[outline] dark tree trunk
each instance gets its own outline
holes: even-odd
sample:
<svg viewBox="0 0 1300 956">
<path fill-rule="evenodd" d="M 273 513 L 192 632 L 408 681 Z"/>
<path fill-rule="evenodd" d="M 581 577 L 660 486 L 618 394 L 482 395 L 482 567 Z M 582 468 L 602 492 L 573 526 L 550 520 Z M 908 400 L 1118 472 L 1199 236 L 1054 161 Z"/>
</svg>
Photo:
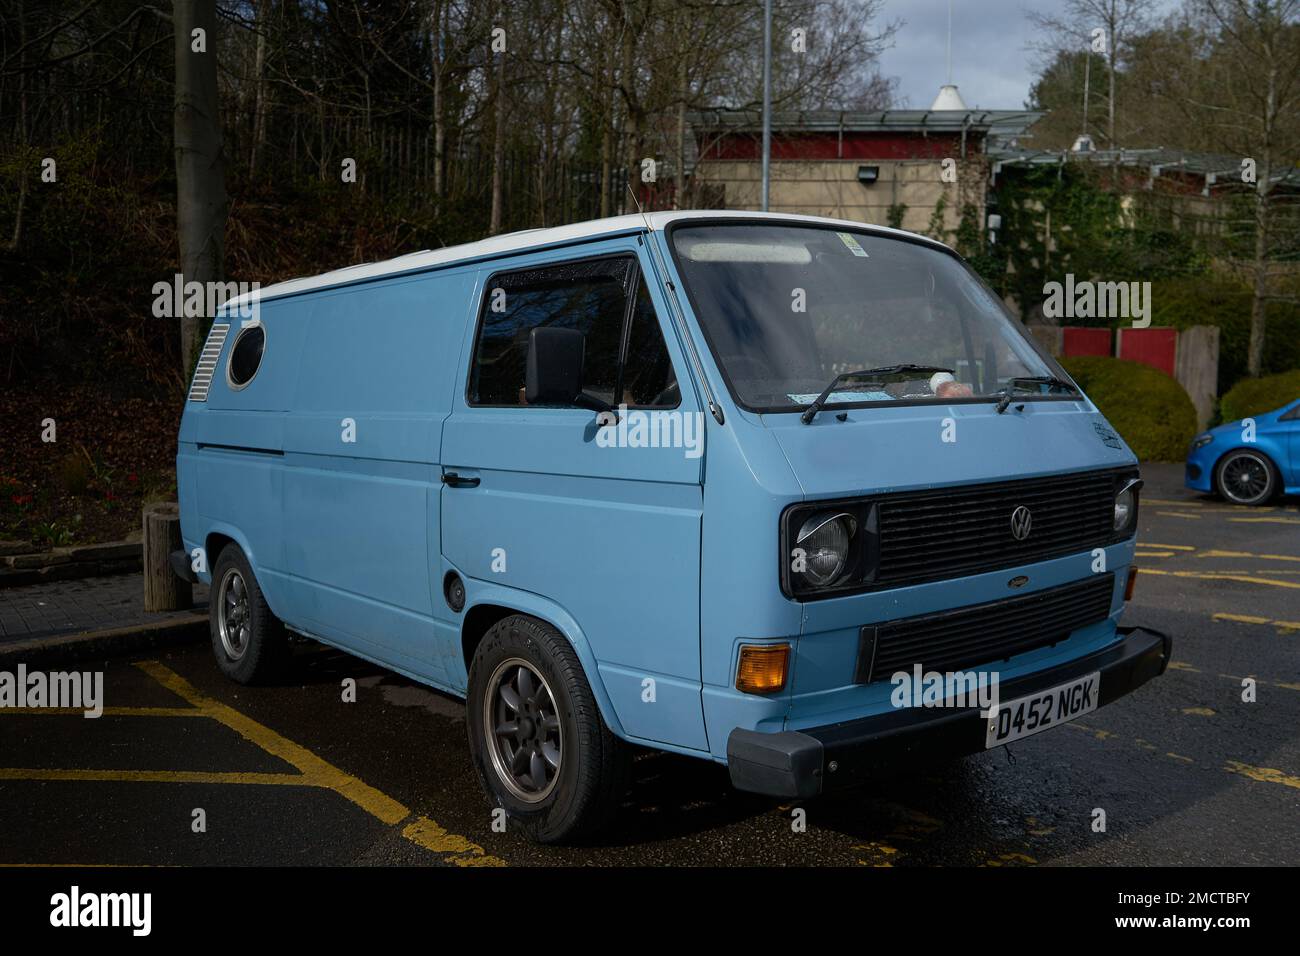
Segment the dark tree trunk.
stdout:
<svg viewBox="0 0 1300 956">
<path fill-rule="evenodd" d="M 181 271 L 185 281 L 216 282 L 224 278 L 224 232 L 228 207 L 224 178 L 224 161 L 217 86 L 215 0 L 173 0 L 175 58 L 174 147 L 176 160 L 178 233 Z M 199 348 L 200 322 L 199 318 L 180 318 L 183 380 L 188 387 Z M 204 52 L 193 51 L 193 30 L 202 29 L 206 40 Z"/>
</svg>

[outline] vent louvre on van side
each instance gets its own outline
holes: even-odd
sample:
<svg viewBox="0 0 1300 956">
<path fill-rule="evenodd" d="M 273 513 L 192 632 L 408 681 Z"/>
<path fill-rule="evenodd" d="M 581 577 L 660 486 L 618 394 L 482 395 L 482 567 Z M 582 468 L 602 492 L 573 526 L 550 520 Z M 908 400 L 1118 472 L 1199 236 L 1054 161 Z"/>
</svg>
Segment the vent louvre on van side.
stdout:
<svg viewBox="0 0 1300 956">
<path fill-rule="evenodd" d="M 188 398 L 192 401 L 206 401 L 215 369 L 230 327 L 228 323 L 213 323 L 197 364 Z"/>
</svg>

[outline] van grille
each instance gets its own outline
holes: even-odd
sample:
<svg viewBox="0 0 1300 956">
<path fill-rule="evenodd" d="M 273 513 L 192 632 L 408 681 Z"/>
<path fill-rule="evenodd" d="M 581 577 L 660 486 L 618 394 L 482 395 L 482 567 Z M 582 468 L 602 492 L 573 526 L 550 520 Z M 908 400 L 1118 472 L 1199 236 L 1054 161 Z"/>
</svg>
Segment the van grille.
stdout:
<svg viewBox="0 0 1300 956">
<path fill-rule="evenodd" d="M 1083 551 L 1114 541 L 1113 510 L 1117 471 L 1098 471 L 887 496 L 878 500 L 879 556 L 874 587 L 892 587 L 983 572 Z M 1011 515 L 1019 506 L 1027 507 L 1032 517 L 1031 531 L 1024 540 L 1016 540 L 1011 531 Z"/>
<path fill-rule="evenodd" d="M 1108 618 L 1114 591 L 1114 574 L 1105 573 L 1080 581 L 1017 597 L 863 627 L 861 631 L 856 683 L 886 679 L 896 671 L 910 671 L 918 663 L 924 671 L 945 672 L 994 663 L 1031 650 L 1057 643 L 1079 629 Z"/>
<path fill-rule="evenodd" d="M 228 323 L 213 323 L 198 361 L 188 397 L 190 401 L 206 401 L 212 378 L 230 327 Z"/>
</svg>

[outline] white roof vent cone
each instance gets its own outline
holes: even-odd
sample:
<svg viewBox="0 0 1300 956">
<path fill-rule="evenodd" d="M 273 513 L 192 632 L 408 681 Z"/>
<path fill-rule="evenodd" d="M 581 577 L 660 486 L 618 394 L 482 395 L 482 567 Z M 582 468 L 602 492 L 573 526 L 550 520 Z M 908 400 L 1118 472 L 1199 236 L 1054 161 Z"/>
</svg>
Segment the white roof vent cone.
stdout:
<svg viewBox="0 0 1300 956">
<path fill-rule="evenodd" d="M 930 108 L 933 111 L 950 111 L 955 110 L 966 111 L 967 107 L 958 91 L 958 87 L 954 84 L 946 84 L 941 86 L 940 90 Z"/>
</svg>

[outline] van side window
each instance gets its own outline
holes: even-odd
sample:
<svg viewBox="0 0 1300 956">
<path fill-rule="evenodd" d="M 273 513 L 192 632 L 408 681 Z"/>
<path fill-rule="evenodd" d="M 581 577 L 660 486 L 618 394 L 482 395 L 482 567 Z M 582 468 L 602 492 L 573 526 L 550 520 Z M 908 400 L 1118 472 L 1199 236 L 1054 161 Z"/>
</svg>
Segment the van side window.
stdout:
<svg viewBox="0 0 1300 956">
<path fill-rule="evenodd" d="M 575 329 L 585 334 L 584 391 L 614 406 L 675 407 L 679 401 L 677 382 L 646 283 L 630 257 L 617 257 L 493 275 L 485 290 L 481 322 L 470 374 L 469 401 L 471 405 L 508 406 L 523 405 L 529 332 L 540 325 Z M 637 295 L 630 310 L 627 291 L 634 273 L 637 277 Z M 620 350 L 626 338 L 627 348 L 620 363 Z M 625 321 L 631 324 L 624 336 Z"/>
<path fill-rule="evenodd" d="M 630 407 L 675 407 L 679 404 L 680 394 L 671 361 L 643 274 L 638 279 L 638 292 L 632 316 L 623 376 L 623 401 Z"/>
<path fill-rule="evenodd" d="M 613 404 L 621 334 L 626 306 L 624 282 L 631 263 L 630 259 L 592 261 L 495 275 L 485 291 L 482 320 L 471 373 L 469 400 L 474 405 L 523 405 L 529 334 L 534 327 L 553 326 L 574 329 L 585 334 L 584 390 Z"/>
</svg>

